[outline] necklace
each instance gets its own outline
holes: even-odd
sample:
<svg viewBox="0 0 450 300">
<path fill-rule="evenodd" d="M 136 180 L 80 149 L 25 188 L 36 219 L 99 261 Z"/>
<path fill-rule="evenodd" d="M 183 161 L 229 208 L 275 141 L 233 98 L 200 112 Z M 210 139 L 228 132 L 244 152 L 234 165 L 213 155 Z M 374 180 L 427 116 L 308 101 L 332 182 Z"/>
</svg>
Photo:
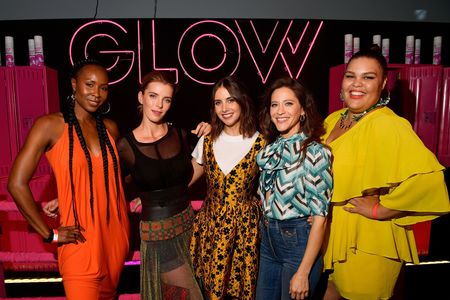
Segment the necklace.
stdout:
<svg viewBox="0 0 450 300">
<path fill-rule="evenodd" d="M 363 117 L 368 113 L 376 108 L 387 105 L 389 101 L 388 99 L 387 101 L 384 99 L 380 99 L 379 101 L 364 111 L 360 113 L 356 113 L 352 114 L 352 118 L 348 124 L 345 124 L 345 121 L 347 118 L 349 111 L 348 109 L 341 113 L 341 116 L 339 120 L 339 128 L 342 129 L 346 130 L 350 128 L 354 123 L 356 123 Z"/>
<path fill-rule="evenodd" d="M 342 129 L 346 130 L 350 128 L 353 124 L 353 120 L 352 118 L 348 124 L 345 124 L 345 120 L 347 119 L 348 111 L 348 109 L 342 113 L 341 112 L 341 116 L 339 120 L 339 125 L 338 125 L 340 129 Z"/>
</svg>

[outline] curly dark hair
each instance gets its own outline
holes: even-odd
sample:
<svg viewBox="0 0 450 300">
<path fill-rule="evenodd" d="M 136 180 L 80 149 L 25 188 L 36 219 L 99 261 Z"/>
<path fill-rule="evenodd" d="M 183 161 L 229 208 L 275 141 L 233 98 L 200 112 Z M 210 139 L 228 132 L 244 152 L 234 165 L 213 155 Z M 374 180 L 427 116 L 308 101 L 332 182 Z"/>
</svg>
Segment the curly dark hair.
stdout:
<svg viewBox="0 0 450 300">
<path fill-rule="evenodd" d="M 325 132 L 323 124 L 323 120 L 316 107 L 316 103 L 311 92 L 301 83 L 289 77 L 281 77 L 271 83 L 266 90 L 263 99 L 263 106 L 260 111 L 259 120 L 261 130 L 268 144 L 271 143 L 279 136 L 279 133 L 271 120 L 270 112 L 271 98 L 274 91 L 280 88 L 285 87 L 293 91 L 297 98 L 305 113 L 305 120 L 301 122 L 300 130 L 308 137 L 301 147 L 305 151 L 307 147 L 312 141 L 321 142 L 321 137 Z"/>
</svg>

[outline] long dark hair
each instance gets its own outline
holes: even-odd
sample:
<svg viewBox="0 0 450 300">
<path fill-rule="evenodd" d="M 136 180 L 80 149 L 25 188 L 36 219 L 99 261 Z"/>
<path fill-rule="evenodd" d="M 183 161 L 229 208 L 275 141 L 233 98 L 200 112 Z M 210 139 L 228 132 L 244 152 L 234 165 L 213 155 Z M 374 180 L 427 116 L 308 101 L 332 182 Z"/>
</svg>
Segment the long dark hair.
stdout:
<svg viewBox="0 0 450 300">
<path fill-rule="evenodd" d="M 325 132 L 322 118 L 318 112 L 315 101 L 312 94 L 304 85 L 289 77 L 281 77 L 272 82 L 266 90 L 263 100 L 263 106 L 260 112 L 260 125 L 262 133 L 268 143 L 272 143 L 279 135 L 279 133 L 271 120 L 270 112 L 271 98 L 274 91 L 280 88 L 285 87 L 293 91 L 305 113 L 305 119 L 301 123 L 300 129 L 307 137 L 301 148 L 305 150 L 310 143 L 315 141 L 320 143 L 321 137 Z"/>
<path fill-rule="evenodd" d="M 232 98 L 234 98 L 241 108 L 240 121 L 240 133 L 245 137 L 251 137 L 256 131 L 256 120 L 253 107 L 253 102 L 244 85 L 233 77 L 228 76 L 219 80 L 213 87 L 211 99 L 211 127 L 212 125 L 211 136 L 212 140 L 215 140 L 220 135 L 224 128 L 224 124 L 218 117 L 215 111 L 214 100 L 216 92 L 220 87 L 224 87 L 228 92 Z"/>
<path fill-rule="evenodd" d="M 74 140 L 73 131 L 75 130 L 88 164 L 89 186 L 90 196 L 89 198 L 91 214 L 93 221 L 94 219 L 93 175 L 92 160 L 80 125 L 74 111 L 75 101 L 75 94 L 73 93 L 67 110 L 66 121 L 68 123 L 69 133 L 69 168 L 72 197 L 72 207 L 75 221 L 75 225 L 80 226 L 79 222 L 75 198 L 76 197 L 73 179 L 73 162 Z M 119 174 L 118 161 L 112 144 L 108 136 L 106 128 L 103 121 L 103 114 L 99 111 L 103 108 L 101 108 L 94 114 L 96 121 L 96 126 L 100 143 L 103 163 L 104 178 L 107 200 L 107 221 L 109 224 L 110 215 L 110 211 L 109 207 L 110 199 L 108 168 L 108 151 L 112 158 L 115 178 L 116 193 L 119 197 Z M 71 74 L 71 78 L 77 80 L 80 73 L 85 66 L 92 65 L 98 66 L 106 70 L 97 60 L 87 59 L 78 62 L 74 65 Z M 119 219 L 121 218 L 119 207 L 120 202 L 117 200 L 117 208 Z"/>
</svg>

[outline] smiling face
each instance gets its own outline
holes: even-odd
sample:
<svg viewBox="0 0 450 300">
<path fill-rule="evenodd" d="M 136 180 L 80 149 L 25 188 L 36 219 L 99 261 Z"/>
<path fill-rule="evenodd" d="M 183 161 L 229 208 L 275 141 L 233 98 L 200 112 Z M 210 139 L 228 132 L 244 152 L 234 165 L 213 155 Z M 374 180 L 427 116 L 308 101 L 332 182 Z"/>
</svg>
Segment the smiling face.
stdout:
<svg viewBox="0 0 450 300">
<path fill-rule="evenodd" d="M 236 135 L 240 134 L 240 126 L 241 108 L 236 99 L 230 95 L 228 91 L 225 87 L 221 86 L 217 90 L 214 95 L 213 105 L 215 113 L 220 120 L 224 123 L 224 131 L 231 135 Z"/>
<path fill-rule="evenodd" d="M 138 99 L 140 103 L 143 107 L 143 117 L 150 121 L 154 123 L 162 123 L 164 117 L 171 106 L 172 98 L 174 92 L 173 87 L 169 84 L 158 81 L 153 81 L 148 83 L 144 91 L 138 93 Z"/>
<path fill-rule="evenodd" d="M 79 70 L 75 78 L 72 78 L 71 82 L 76 101 L 75 108 L 78 112 L 80 108 L 90 113 L 94 112 L 107 100 L 108 92 L 108 76 L 107 72 L 103 67 L 96 65 L 86 65 Z"/>
<path fill-rule="evenodd" d="M 300 131 L 300 117 L 305 113 L 301 105 L 299 100 L 295 94 L 290 88 L 286 87 L 282 87 L 274 90 L 271 96 L 270 109 L 270 114 L 271 120 L 277 129 L 283 137 L 287 138 Z"/>
<path fill-rule="evenodd" d="M 376 59 L 365 57 L 360 57 L 350 61 L 347 67 L 342 83 L 342 96 L 351 113 L 360 113 L 366 110 L 378 102 L 382 91 L 386 83 L 386 80 L 383 76 L 382 68 Z"/>
</svg>

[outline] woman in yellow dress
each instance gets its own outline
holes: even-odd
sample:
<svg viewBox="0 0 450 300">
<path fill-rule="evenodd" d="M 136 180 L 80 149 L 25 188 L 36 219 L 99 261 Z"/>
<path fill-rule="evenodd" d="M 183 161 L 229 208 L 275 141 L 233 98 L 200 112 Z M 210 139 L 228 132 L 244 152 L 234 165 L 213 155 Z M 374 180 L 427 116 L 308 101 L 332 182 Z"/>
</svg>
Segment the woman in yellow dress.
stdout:
<svg viewBox="0 0 450 300">
<path fill-rule="evenodd" d="M 386 107 L 387 101 L 380 98 L 387 80 L 387 64 L 379 49 L 372 49 L 356 53 L 349 62 L 342 83 L 341 95 L 347 107 L 332 114 L 325 120 L 326 132 L 324 139 L 333 151 L 334 193 L 332 199 L 332 214 L 329 238 L 324 259 L 325 268 L 331 270 L 325 299 L 387 299 L 391 297 L 399 273 L 404 263 L 418 263 L 418 257 L 411 225 L 419 222 L 433 219 L 450 211 L 450 206 L 443 174 L 443 167 L 415 134 L 408 121 L 398 116 L 390 109 Z"/>
<path fill-rule="evenodd" d="M 207 185 L 207 195 L 202 208 L 195 219 L 191 244 L 191 252 L 195 273 L 207 299 L 254 299 L 256 286 L 259 239 L 258 227 L 261 211 L 256 195 L 258 179 L 258 168 L 255 157 L 264 144 L 263 136 L 258 133 L 251 100 L 240 83 L 230 76 L 219 81 L 213 89 L 212 97 L 211 120 L 212 130 L 210 135 L 200 139 L 193 153 L 194 169 L 205 170 Z"/>
</svg>

